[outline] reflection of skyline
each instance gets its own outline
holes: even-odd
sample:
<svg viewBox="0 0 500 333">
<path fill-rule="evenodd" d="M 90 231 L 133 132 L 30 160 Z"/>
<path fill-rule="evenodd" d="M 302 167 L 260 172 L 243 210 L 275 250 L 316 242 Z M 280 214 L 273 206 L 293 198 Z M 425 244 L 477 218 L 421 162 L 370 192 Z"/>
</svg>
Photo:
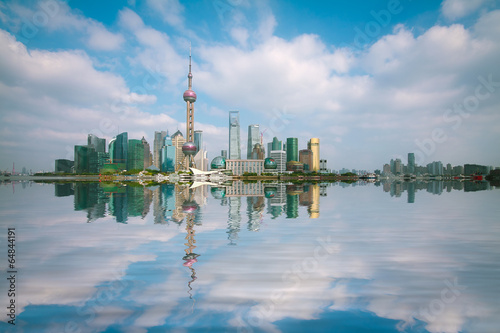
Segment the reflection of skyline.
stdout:
<svg viewBox="0 0 500 333">
<path fill-rule="evenodd" d="M 433 181 L 392 181 L 382 182 L 383 191 L 390 194 L 390 196 L 399 198 L 407 191 L 407 203 L 415 203 L 416 193 L 419 191 L 425 191 L 434 195 L 440 195 L 446 192 L 448 193 L 454 190 L 457 191 L 471 192 L 476 191 L 491 190 L 492 188 L 489 182 L 485 181 L 481 181 L 477 182 L 469 181 L 452 180 L 448 181 L 435 180 Z M 379 186 L 379 183 L 374 184 Z"/>
<path fill-rule="evenodd" d="M 228 238 L 231 244 L 237 242 L 237 235 L 241 227 L 242 218 L 241 214 L 242 204 L 241 198 L 246 197 L 247 230 L 258 231 L 261 227 L 261 222 L 266 214 L 273 219 L 283 216 L 287 218 L 299 218 L 303 211 L 301 207 L 305 207 L 309 218 L 320 218 L 320 198 L 327 195 L 327 187 L 336 186 L 342 187 L 368 185 L 363 183 L 344 184 L 340 183 L 322 184 L 305 184 L 263 183 L 259 182 L 247 183 L 237 181 L 228 186 L 212 187 L 202 186 L 195 192 L 193 200 L 200 206 L 206 205 L 209 192 L 214 199 L 219 201 L 221 206 L 228 208 Z M 182 208 L 182 202 L 189 194 L 189 187 L 168 183 L 150 187 L 117 183 L 77 183 L 55 184 L 54 195 L 58 197 L 74 195 L 74 210 L 87 212 L 87 222 L 92 222 L 107 216 L 115 217 L 116 222 L 127 223 L 130 217 L 140 217 L 144 219 L 149 213 L 153 214 L 155 224 L 182 223 L 186 216 Z M 376 182 L 374 186 L 381 186 L 383 191 L 398 199 L 406 193 L 407 203 L 415 203 L 418 191 L 423 191 L 436 195 L 457 191 L 467 192 L 488 190 L 492 188 L 489 182 L 467 182 L 454 180 L 450 181 L 410 181 Z M 201 211 L 196 214 L 194 224 L 201 224 L 203 215 Z"/>
<path fill-rule="evenodd" d="M 241 203 L 240 212 L 245 226 L 240 229 L 238 247 L 227 247 L 225 221 L 220 221 L 220 214 L 205 214 L 204 220 L 209 228 L 194 227 L 199 247 L 191 251 L 203 254 L 192 267 L 196 274 L 187 266 L 183 266 L 188 223 L 184 219 L 182 227 L 153 225 L 153 214 L 149 219 L 150 225 L 134 225 L 131 217 L 128 225 L 116 227 L 111 223 L 83 224 L 85 211 L 72 212 L 77 218 L 53 218 L 57 224 L 32 222 L 34 229 L 26 228 L 21 243 L 26 254 L 33 253 L 26 265 L 26 277 L 33 276 L 28 291 L 30 306 L 25 308 L 26 316 L 46 313 L 44 302 L 65 306 L 84 303 L 85 309 L 92 309 L 94 299 L 122 280 L 128 288 L 113 293 L 120 300 L 113 303 L 102 319 L 109 320 L 109 327 L 118 327 L 112 314 L 119 307 L 141 312 L 141 320 L 134 321 L 138 316 L 126 312 L 127 325 L 146 325 L 153 327 L 163 322 L 179 325 L 179 321 L 193 318 L 188 290 L 196 301 L 196 318 L 213 318 L 223 305 L 246 309 L 255 304 L 266 307 L 273 292 L 283 284 L 282 272 L 292 268 L 304 258 L 313 256 L 318 238 L 329 239 L 328 246 L 339 245 L 340 252 L 328 253 L 321 249 L 320 255 L 326 257 L 312 272 L 301 270 L 297 272 L 312 278 L 301 279 L 301 287 L 285 293 L 290 305 L 283 316 L 303 316 L 305 308 L 316 314 L 323 304 L 337 304 L 332 310 L 340 313 L 356 309 L 392 319 L 392 327 L 400 320 L 413 324 L 412 315 L 419 323 L 427 318 L 418 313 L 420 308 L 428 309 L 441 295 L 445 279 L 451 283 L 458 277 L 458 285 L 468 287 L 458 301 L 446 306 L 459 316 L 472 305 L 480 303 L 482 308 L 495 309 L 495 267 L 497 233 L 484 231 L 495 221 L 494 209 L 498 194 L 445 196 L 449 190 L 454 191 L 452 184 L 445 184 L 440 198 L 427 194 L 427 186 L 419 195 L 433 198 L 442 209 L 429 211 L 403 204 L 389 214 L 382 213 L 386 223 L 373 223 L 372 213 L 385 202 L 393 203 L 388 196 L 373 185 L 368 185 L 372 190 L 332 188 L 322 203 L 321 217 L 332 217 L 332 223 L 290 223 L 283 218 L 269 223 L 257 234 L 249 232 L 246 227 L 247 201 L 237 197 Z M 306 192 L 299 194 L 299 212 L 303 221 L 308 220 L 303 205 L 307 199 Z M 360 201 L 369 205 L 360 205 L 362 214 L 352 214 L 351 203 Z M 409 208 L 416 208 L 407 217 L 411 223 L 400 224 L 401 213 L 407 213 Z M 42 294 L 38 294 L 40 274 L 43 284 L 52 288 Z M 53 207 L 42 201 L 35 204 L 34 211 Z M 53 194 L 53 189 L 35 186 L 37 191 Z M 218 201 L 208 198 L 209 204 L 215 204 L 213 212 L 221 208 Z M 266 321 L 276 323 L 284 317 L 270 316 Z M 464 321 L 478 321 L 477 316 L 464 316 Z M 54 278 L 62 273 L 71 277 L 60 281 Z M 63 201 L 53 197 L 50 204 L 57 205 Z M 77 318 L 78 305 L 69 310 Z M 160 193 L 160 186 L 151 187 L 153 193 Z M 69 201 L 66 211 L 73 210 L 71 197 Z M 151 320 L 150 313 L 158 313 L 158 319 Z M 43 252 L 44 259 L 40 264 L 36 261 Z M 445 332 L 456 332 L 466 324 Z M 321 316 L 330 316 L 332 311 L 326 310 Z M 122 273 L 112 275 L 117 266 Z M 214 303 L 214 309 L 201 306 Z M 441 214 L 438 224 L 435 219 L 437 213 Z M 271 258 L 273 265 L 262 259 Z M 478 230 L 472 236 L 469 230 Z M 62 231 L 69 237 L 60 237 Z M 236 302 L 232 295 L 240 296 Z M 50 267 L 62 268 L 50 271 Z M 107 331 L 105 327 L 95 330 Z M 62 301 L 62 292 L 67 297 Z M 397 308 L 405 303 L 404 309 Z"/>
<path fill-rule="evenodd" d="M 74 183 L 70 184 L 56 184 L 55 196 L 62 196 L 74 195 L 74 210 L 87 210 L 88 223 L 94 221 L 107 215 L 114 216 L 117 222 L 126 224 L 130 217 L 140 216 L 144 219 L 152 210 L 155 224 L 182 223 L 186 216 L 182 209 L 182 202 L 189 194 L 189 188 L 168 183 L 152 187 L 140 186 L 117 183 Z M 264 215 L 268 214 L 275 218 L 285 214 L 287 218 L 299 218 L 299 206 L 306 207 L 310 218 L 317 218 L 319 214 L 319 198 L 322 192 L 326 192 L 326 187 L 321 187 L 317 184 L 307 185 L 287 185 L 282 183 L 264 184 L 260 182 L 248 183 L 237 181 L 228 186 L 222 187 L 213 187 L 210 191 L 215 199 L 220 200 L 222 206 L 228 206 L 228 232 L 231 243 L 237 240 L 237 233 L 240 229 L 242 220 L 241 211 L 241 198 L 246 197 L 246 214 L 248 218 L 248 230 L 258 231 Z M 203 185 L 195 193 L 194 200 L 201 206 L 206 205 L 209 188 Z M 202 212 L 198 212 L 195 217 L 195 223 L 200 224 L 203 217 Z"/>
</svg>

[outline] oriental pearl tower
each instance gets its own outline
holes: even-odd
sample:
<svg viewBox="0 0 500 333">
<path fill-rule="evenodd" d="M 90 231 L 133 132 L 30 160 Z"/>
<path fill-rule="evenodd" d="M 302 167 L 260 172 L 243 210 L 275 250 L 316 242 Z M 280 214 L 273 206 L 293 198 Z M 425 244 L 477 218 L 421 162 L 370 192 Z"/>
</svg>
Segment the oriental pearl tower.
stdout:
<svg viewBox="0 0 500 333">
<path fill-rule="evenodd" d="M 183 98 L 187 105 L 186 132 L 186 143 L 182 146 L 182 150 L 184 154 L 184 158 L 182 162 L 179 166 L 184 165 L 184 162 L 187 158 L 187 168 L 195 167 L 194 156 L 197 152 L 197 148 L 194 142 L 194 103 L 197 97 L 195 92 L 192 89 L 192 78 L 193 76 L 191 72 L 191 47 L 190 45 L 189 62 L 188 88 L 184 93 Z"/>
</svg>

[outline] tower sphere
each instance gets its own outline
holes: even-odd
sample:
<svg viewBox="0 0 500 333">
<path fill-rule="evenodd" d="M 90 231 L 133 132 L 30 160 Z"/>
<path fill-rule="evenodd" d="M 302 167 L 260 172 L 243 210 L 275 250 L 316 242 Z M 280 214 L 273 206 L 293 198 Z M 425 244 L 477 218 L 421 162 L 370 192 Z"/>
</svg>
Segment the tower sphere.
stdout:
<svg viewBox="0 0 500 333">
<path fill-rule="evenodd" d="M 195 92 L 193 90 L 189 89 L 184 92 L 183 97 L 184 101 L 194 103 L 196 100 L 197 96 Z"/>
<path fill-rule="evenodd" d="M 196 145 L 192 142 L 187 142 L 182 145 L 182 150 L 184 154 L 185 155 L 195 155 L 197 151 L 197 149 Z"/>
<path fill-rule="evenodd" d="M 183 213 L 193 213 L 197 211 L 198 209 L 198 204 L 194 201 L 185 201 L 182 205 L 182 209 Z"/>
</svg>

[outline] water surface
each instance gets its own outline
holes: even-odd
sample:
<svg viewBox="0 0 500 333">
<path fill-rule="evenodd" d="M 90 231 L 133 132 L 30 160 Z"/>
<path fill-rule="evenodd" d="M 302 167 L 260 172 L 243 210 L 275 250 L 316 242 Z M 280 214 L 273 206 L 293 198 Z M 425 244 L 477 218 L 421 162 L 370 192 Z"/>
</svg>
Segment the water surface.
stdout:
<svg viewBox="0 0 500 333">
<path fill-rule="evenodd" d="M 16 326 L 7 324 L 8 317 L 2 314 L 2 331 L 13 332 L 407 332 L 498 332 L 500 303 L 500 229 L 498 220 L 500 192 L 488 183 L 431 182 L 427 183 L 289 185 L 281 184 L 234 184 L 230 187 L 202 187 L 192 190 L 171 184 L 151 187 L 128 184 L 71 183 L 65 184 L 10 183 L 0 186 L 0 214 L 3 255 L 1 266 L 7 278 L 7 228 L 16 228 Z M 8 281 L 2 276 L 0 291 L 3 309 L 9 304 Z"/>
</svg>

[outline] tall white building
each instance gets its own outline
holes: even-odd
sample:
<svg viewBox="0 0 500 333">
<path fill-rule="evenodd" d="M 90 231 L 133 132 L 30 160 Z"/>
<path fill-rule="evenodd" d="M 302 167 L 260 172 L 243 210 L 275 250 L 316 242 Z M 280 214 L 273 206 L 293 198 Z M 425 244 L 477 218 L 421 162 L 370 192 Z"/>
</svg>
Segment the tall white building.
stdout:
<svg viewBox="0 0 500 333">
<path fill-rule="evenodd" d="M 230 111 L 229 114 L 229 159 L 237 160 L 241 159 L 240 136 L 240 134 L 239 111 Z"/>
<path fill-rule="evenodd" d="M 276 172 L 281 173 L 286 171 L 286 167 L 287 157 L 286 152 L 282 150 L 272 150 L 270 153 L 270 157 L 276 161 L 277 167 L 275 170 Z"/>
<path fill-rule="evenodd" d="M 257 124 L 253 124 L 248 126 L 248 133 L 247 154 L 247 159 L 251 159 L 252 157 L 252 151 L 256 144 L 260 143 L 260 134 L 259 125 Z"/>
</svg>

